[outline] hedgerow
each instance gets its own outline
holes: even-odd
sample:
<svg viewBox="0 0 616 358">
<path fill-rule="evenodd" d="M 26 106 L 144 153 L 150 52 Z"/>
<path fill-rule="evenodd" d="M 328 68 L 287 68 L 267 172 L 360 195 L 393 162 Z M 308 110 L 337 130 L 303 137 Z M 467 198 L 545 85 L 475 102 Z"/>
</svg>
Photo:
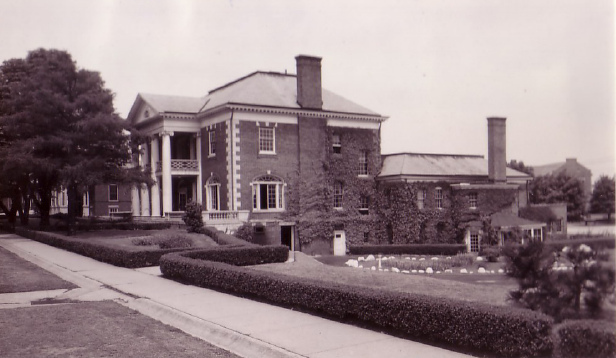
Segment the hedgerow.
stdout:
<svg viewBox="0 0 616 358">
<path fill-rule="evenodd" d="M 555 328 L 555 356 L 561 358 L 576 358 L 581 357 L 606 358 L 616 356 L 616 337 L 614 334 L 616 328 L 613 322 L 608 321 L 586 320 L 575 320 L 564 322 Z"/>
<path fill-rule="evenodd" d="M 200 286 L 229 292 L 258 299 L 288 307 L 301 309 L 331 318 L 362 323 L 375 328 L 403 335 L 409 338 L 451 346 L 466 350 L 491 353 L 505 357 L 532 356 L 548 356 L 552 349 L 551 330 L 553 319 L 540 313 L 511 307 L 499 307 L 473 302 L 466 302 L 411 293 L 396 292 L 308 279 L 298 279 L 291 276 L 270 272 L 264 272 L 235 266 L 239 263 L 232 260 L 232 264 L 207 260 L 225 255 L 233 256 L 237 253 L 225 253 L 225 247 L 214 250 L 202 250 L 164 255 L 160 261 L 161 271 L 165 276 Z M 227 251 L 240 250 L 245 257 L 260 256 L 256 248 L 234 248 Z"/>
<path fill-rule="evenodd" d="M 37 231 L 17 227 L 15 230 L 16 234 L 42 243 L 89 257 L 99 261 L 122 267 L 131 268 L 153 266 L 157 266 L 162 255 L 169 253 L 187 250 L 187 248 L 177 248 L 153 250 L 136 250 L 134 251 L 124 250 L 120 248 L 63 236 L 61 235 L 47 232 Z"/>
<path fill-rule="evenodd" d="M 418 255 L 435 255 L 452 256 L 466 251 L 466 245 L 462 244 L 408 244 L 404 245 L 374 245 L 352 246 L 349 247 L 349 254 L 354 255 L 380 254 L 389 255 L 399 255 L 403 254 Z"/>
</svg>

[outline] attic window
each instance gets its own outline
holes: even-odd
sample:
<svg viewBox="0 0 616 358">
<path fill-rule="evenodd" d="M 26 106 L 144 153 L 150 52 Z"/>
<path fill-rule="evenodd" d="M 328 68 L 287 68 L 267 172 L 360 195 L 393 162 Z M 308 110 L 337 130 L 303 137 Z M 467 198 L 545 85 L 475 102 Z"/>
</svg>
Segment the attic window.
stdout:
<svg viewBox="0 0 616 358">
<path fill-rule="evenodd" d="M 149 118 L 150 115 L 149 110 L 146 110 L 144 113 L 144 117 L 147 118 Z"/>
</svg>

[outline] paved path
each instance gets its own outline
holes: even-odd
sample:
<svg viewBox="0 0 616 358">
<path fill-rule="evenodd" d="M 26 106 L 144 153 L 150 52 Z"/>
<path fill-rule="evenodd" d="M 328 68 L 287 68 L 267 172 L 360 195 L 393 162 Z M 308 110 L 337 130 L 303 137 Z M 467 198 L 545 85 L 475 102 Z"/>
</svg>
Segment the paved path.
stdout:
<svg viewBox="0 0 616 358">
<path fill-rule="evenodd" d="M 0 295 L 0 308 L 28 305 L 30 301 L 46 298 L 85 300 L 114 300 L 139 312 L 244 357 L 309 357 L 313 358 L 368 357 L 431 357 L 448 358 L 469 356 L 337 322 L 303 313 L 189 285 L 185 285 L 163 278 L 158 267 L 135 269 L 120 268 L 14 235 L 0 235 L 0 245 L 64 279 L 79 285 L 78 289 Z"/>
</svg>

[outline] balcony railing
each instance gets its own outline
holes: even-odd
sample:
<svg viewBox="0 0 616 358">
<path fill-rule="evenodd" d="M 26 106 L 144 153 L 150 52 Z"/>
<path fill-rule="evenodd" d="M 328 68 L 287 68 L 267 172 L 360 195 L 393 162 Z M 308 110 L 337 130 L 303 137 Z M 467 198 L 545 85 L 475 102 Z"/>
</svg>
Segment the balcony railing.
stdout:
<svg viewBox="0 0 616 358">
<path fill-rule="evenodd" d="M 214 222 L 218 221 L 231 222 L 239 221 L 244 222 L 248 220 L 248 216 L 249 212 L 241 210 L 243 211 L 206 211 L 202 212 L 203 219 L 207 222 Z"/>
<path fill-rule="evenodd" d="M 197 160 L 173 159 L 171 161 L 171 172 L 198 172 L 199 164 Z M 162 172 L 162 162 L 158 161 L 157 164 L 157 172 Z"/>
</svg>

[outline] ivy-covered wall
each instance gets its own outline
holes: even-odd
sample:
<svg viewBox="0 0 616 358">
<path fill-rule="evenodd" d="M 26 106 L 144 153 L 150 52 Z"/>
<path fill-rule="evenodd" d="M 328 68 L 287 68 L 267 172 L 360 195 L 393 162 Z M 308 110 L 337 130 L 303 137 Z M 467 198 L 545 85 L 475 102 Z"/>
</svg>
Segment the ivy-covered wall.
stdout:
<svg viewBox="0 0 616 358">
<path fill-rule="evenodd" d="M 517 190 L 508 188 L 487 188 L 462 190 L 446 182 L 398 182 L 394 183 L 380 183 L 378 190 L 380 194 L 376 206 L 377 215 L 381 224 L 375 235 L 377 242 L 385 244 L 436 243 L 463 243 L 465 231 L 473 221 L 483 222 L 487 220 L 491 214 L 505 210 L 510 210 L 513 214 L 517 209 Z M 442 190 L 442 207 L 438 208 L 436 202 L 435 195 L 437 187 Z M 424 207 L 420 208 L 418 197 L 420 191 L 425 191 Z M 476 205 L 471 209 L 471 193 L 476 199 Z"/>
</svg>

